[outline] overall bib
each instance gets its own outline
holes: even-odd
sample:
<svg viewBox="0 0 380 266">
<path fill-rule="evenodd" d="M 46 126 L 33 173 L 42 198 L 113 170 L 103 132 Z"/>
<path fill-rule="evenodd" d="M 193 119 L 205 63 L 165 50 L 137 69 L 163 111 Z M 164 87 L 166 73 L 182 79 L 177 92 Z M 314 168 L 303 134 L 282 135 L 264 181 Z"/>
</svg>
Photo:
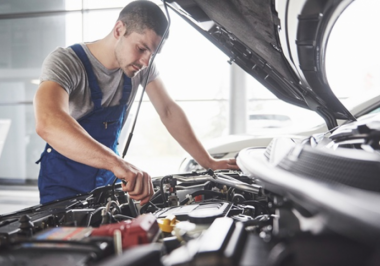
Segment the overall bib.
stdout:
<svg viewBox="0 0 380 266">
<path fill-rule="evenodd" d="M 81 193 L 87 193 L 99 186 L 104 186 L 113 183 L 115 177 L 113 173 L 107 170 L 94 168 L 74 161 L 62 155 L 56 151 L 47 143 L 39 161 L 37 163 L 41 162 L 41 166 L 38 180 L 38 184 L 40 192 L 40 203 L 43 204 L 58 199 L 74 196 Z M 123 74 L 123 90 L 119 105 L 108 107 L 101 107 L 102 94 L 90 62 L 84 50 L 80 44 L 76 44 L 71 47 L 80 59 L 84 65 L 87 75 L 91 92 L 91 98 L 94 105 L 94 110 L 77 121 L 94 139 L 113 150 L 118 155 L 117 148 L 119 135 L 122 127 L 127 107 L 127 101 L 130 95 L 132 86 L 130 78 Z"/>
</svg>

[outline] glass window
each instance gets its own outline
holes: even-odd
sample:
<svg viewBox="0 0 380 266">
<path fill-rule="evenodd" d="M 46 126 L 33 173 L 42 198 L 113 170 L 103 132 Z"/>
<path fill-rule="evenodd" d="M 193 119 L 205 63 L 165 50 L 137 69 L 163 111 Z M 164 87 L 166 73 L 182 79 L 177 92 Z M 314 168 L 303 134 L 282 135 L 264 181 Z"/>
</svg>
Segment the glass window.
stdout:
<svg viewBox="0 0 380 266">
<path fill-rule="evenodd" d="M 77 10 L 82 8 L 82 1 L 74 0 L 53 0 L 55 1 L 47 0 L 2 0 L 0 3 L 0 15 L 3 14 L 10 15 L 15 14 L 19 14 L 41 12 L 47 12 L 69 10 Z"/>
<path fill-rule="evenodd" d="M 32 1 L 24 6 L 27 1 L 0 1 L 0 74 L 0 179 L 23 180 L 29 179 L 36 180 L 38 176 L 39 166 L 35 164 L 44 148 L 44 142 L 35 132 L 34 117 L 32 101 L 38 86 L 41 66 L 45 57 L 58 46 L 66 46 L 83 41 L 94 41 L 104 37 L 112 30 L 120 10 L 126 3 L 121 1 L 83 1 L 85 9 L 97 9 L 80 11 L 82 1 Z M 170 94 L 184 109 L 197 134 L 202 141 L 227 134 L 229 71 L 230 67 L 225 56 L 207 40 L 181 19 L 171 12 L 172 24 L 169 40 L 165 44 L 161 54 L 155 58 L 163 79 Z M 153 107 L 145 96 L 138 120 L 133 140 L 127 158 L 139 165 L 154 175 L 160 173 L 177 171 L 184 152 L 165 129 Z M 134 115 L 133 111 L 123 131 L 123 136 L 120 140 L 121 151 Z M 13 18 L 8 14 L 30 12 Z M 64 10 L 76 10 L 59 13 L 48 13 L 48 11 L 62 11 Z M 161 157 L 161 163 L 156 159 Z"/>
<path fill-rule="evenodd" d="M 110 10 L 95 10 L 87 12 L 84 12 L 83 21 L 83 42 L 92 42 L 100 39 L 104 37 L 111 32 L 115 24 L 119 14 L 120 10 L 116 9 Z M 98 19 L 101 17 L 103 19 Z"/>
<path fill-rule="evenodd" d="M 128 4 L 128 2 L 132 2 L 131 1 L 119 0 L 106 1 L 102 0 L 84 0 L 83 3 L 84 9 L 93 9 L 116 8 L 121 8 Z M 115 18 L 114 18 L 115 20 L 117 19 Z"/>
<path fill-rule="evenodd" d="M 38 86 L 38 80 L 42 63 L 45 57 L 58 46 L 66 45 L 66 22 L 81 13 L 74 14 L 64 14 L 53 16 L 29 17 L 14 19 L 0 19 L 0 45 L 3 49 L 0 49 L 0 120 L 1 124 L 0 141 L 0 177 L 13 180 L 37 179 L 39 166 L 35 164 L 43 148 L 44 143 L 35 132 L 34 117 L 32 101 Z"/>
<path fill-rule="evenodd" d="M 40 68 L 43 61 L 47 54 L 57 47 L 63 44 L 65 39 L 65 31 L 67 19 L 65 15 L 57 15 L 57 16 L 25 18 L 17 19 L 4 19 L 0 20 L 0 30 L 1 36 L 0 40 L 2 49 L 0 49 L 0 65 L 1 71 L 7 78 L 18 79 L 32 75 L 30 71 L 37 71 L 37 73 L 33 73 L 33 78 L 38 78 Z M 22 69 L 26 71 L 18 71 Z"/>
<path fill-rule="evenodd" d="M 132 2 L 132 0 L 127 1 L 123 0 L 110 0 L 106 1 L 102 0 L 83 0 L 83 5 L 84 9 L 98 9 L 117 8 L 122 8 L 130 2 Z M 151 1 L 156 3 L 157 5 L 162 6 L 162 1 L 158 0 L 151 0 Z"/>
</svg>

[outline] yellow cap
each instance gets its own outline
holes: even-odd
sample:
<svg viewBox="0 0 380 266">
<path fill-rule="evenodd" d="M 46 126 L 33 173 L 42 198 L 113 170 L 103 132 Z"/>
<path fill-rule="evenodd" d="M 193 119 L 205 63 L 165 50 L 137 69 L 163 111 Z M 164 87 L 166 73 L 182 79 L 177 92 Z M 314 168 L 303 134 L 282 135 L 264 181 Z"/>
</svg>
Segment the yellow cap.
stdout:
<svg viewBox="0 0 380 266">
<path fill-rule="evenodd" d="M 171 214 L 172 215 L 169 215 L 165 218 L 158 219 L 157 221 L 160 228 L 163 232 L 170 233 L 172 232 L 175 226 L 178 222 L 176 219 L 175 215 Z"/>
</svg>

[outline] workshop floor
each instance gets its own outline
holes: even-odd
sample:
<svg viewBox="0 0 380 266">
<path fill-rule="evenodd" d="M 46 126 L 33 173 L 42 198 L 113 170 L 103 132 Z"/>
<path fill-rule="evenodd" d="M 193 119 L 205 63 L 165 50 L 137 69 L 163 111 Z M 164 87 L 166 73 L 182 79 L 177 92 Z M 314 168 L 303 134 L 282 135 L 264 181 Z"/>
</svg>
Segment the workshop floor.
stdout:
<svg viewBox="0 0 380 266">
<path fill-rule="evenodd" d="M 16 211 L 39 204 L 39 194 L 37 186 L 29 186 L 1 185 L 0 188 L 0 215 L 10 213 Z"/>
</svg>

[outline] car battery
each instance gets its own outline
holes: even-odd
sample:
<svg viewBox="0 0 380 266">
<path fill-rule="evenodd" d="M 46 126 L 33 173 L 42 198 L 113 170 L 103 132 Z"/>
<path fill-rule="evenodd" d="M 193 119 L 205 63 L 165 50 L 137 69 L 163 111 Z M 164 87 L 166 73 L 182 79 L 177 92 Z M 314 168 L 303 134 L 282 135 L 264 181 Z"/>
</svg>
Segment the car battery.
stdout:
<svg viewBox="0 0 380 266">
<path fill-rule="evenodd" d="M 103 225 L 97 228 L 89 227 L 57 227 L 49 228 L 38 233 L 31 237 L 20 239 L 20 241 L 15 241 L 0 251 L 0 265 L 52 265 L 56 266 L 63 265 L 86 265 L 101 261 L 106 258 L 120 253 L 124 250 L 138 245 L 151 243 L 155 241 L 159 235 L 160 231 L 158 224 L 154 215 L 150 214 L 144 214 L 134 219 L 112 224 Z"/>
<path fill-rule="evenodd" d="M 153 214 L 149 213 L 147 214 L 141 215 L 136 218 L 132 220 L 128 220 L 114 224 L 110 224 L 101 226 L 92 230 L 91 236 L 115 236 L 115 233 L 119 233 L 121 237 L 122 249 L 126 249 L 137 245 L 146 244 L 153 242 L 158 238 L 160 231 L 156 218 Z"/>
</svg>

